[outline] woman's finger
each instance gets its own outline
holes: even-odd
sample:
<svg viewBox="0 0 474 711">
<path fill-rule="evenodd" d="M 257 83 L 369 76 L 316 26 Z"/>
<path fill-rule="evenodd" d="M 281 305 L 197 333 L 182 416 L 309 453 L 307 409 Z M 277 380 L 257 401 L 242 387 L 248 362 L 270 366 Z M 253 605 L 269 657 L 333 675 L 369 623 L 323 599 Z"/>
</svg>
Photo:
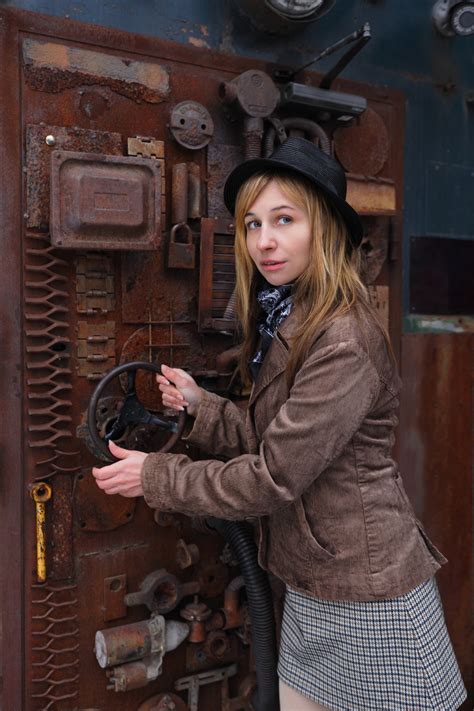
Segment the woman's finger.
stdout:
<svg viewBox="0 0 474 711">
<path fill-rule="evenodd" d="M 167 379 L 176 385 L 180 384 L 184 385 L 188 382 L 190 378 L 189 374 L 185 371 L 179 368 L 172 368 L 163 364 L 161 367 L 164 375 Z"/>
<path fill-rule="evenodd" d="M 174 400 L 182 404 L 186 400 L 183 394 L 176 390 L 161 389 L 162 397 L 163 401 L 168 400 Z"/>
<path fill-rule="evenodd" d="M 175 387 L 176 386 L 170 385 L 160 384 L 159 387 L 160 391 L 169 395 L 173 395 L 177 397 L 183 397 L 181 391 Z"/>
</svg>

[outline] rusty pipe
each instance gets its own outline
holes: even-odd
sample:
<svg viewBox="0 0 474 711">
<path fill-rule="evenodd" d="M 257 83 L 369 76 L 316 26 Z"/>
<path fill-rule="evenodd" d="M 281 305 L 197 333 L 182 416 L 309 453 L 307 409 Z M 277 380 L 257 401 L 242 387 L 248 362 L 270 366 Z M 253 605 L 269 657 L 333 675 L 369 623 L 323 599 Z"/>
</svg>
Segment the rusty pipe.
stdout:
<svg viewBox="0 0 474 711">
<path fill-rule="evenodd" d="M 239 605 L 239 593 L 241 588 L 245 586 L 245 582 L 243 576 L 238 576 L 232 580 L 226 588 L 224 594 L 224 603 L 223 608 L 214 613 L 205 628 L 211 630 L 234 629 L 242 626 L 244 619 L 243 609 Z"/>
<path fill-rule="evenodd" d="M 315 143 L 319 141 L 320 147 L 323 152 L 330 155 L 331 150 L 329 138 L 323 128 L 313 120 L 301 117 L 286 117 L 281 122 L 286 131 L 295 130 L 303 131 L 309 136 L 309 140 Z M 268 157 L 273 151 L 275 147 L 274 144 L 276 136 L 276 131 L 273 125 L 266 132 L 263 144 L 263 153 L 264 157 Z"/>
</svg>

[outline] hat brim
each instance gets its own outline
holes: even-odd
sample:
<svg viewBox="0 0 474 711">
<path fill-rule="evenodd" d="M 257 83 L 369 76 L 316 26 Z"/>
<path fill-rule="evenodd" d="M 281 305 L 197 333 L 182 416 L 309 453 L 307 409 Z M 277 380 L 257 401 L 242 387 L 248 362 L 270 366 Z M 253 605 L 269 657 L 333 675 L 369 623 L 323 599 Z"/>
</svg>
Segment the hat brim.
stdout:
<svg viewBox="0 0 474 711">
<path fill-rule="evenodd" d="M 246 161 L 235 168 L 227 178 L 224 188 L 224 202 L 229 211 L 234 215 L 235 211 L 235 205 L 238 193 L 243 184 L 251 177 L 259 173 L 275 169 L 301 176 L 317 187 L 340 214 L 345 222 L 348 229 L 348 234 L 351 244 L 356 248 L 360 245 L 363 235 L 363 227 L 359 216 L 355 210 L 343 199 L 330 190 L 312 174 L 304 170 L 290 166 L 285 162 L 270 158 L 257 158 Z"/>
</svg>

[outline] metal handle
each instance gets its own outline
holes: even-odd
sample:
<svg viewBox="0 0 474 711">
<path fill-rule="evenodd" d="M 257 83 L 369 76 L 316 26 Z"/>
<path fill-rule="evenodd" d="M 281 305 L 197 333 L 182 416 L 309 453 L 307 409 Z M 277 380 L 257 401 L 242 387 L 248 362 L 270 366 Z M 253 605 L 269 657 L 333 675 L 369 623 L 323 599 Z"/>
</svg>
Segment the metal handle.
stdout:
<svg viewBox="0 0 474 711">
<path fill-rule="evenodd" d="M 50 485 L 44 482 L 39 482 L 31 486 L 30 490 L 30 494 L 34 501 L 36 506 L 36 543 L 37 565 L 37 576 L 38 582 L 42 583 L 46 581 L 46 502 L 52 497 L 52 489 Z"/>
</svg>

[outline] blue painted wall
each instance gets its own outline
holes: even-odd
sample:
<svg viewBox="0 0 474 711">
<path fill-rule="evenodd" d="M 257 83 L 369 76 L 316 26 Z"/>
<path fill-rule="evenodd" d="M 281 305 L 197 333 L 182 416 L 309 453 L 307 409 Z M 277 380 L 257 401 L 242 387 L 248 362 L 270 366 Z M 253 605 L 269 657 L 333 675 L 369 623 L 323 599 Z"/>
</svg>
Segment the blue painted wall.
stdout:
<svg viewBox="0 0 474 711">
<path fill-rule="evenodd" d="M 231 0 L 221 0 L 215 3 L 204 0 L 134 0 L 4 0 L 3 5 L 94 23 L 136 33 L 151 35 L 183 43 L 295 65 L 304 63 L 323 49 L 368 21 L 372 30 L 372 40 L 344 71 L 345 78 L 382 85 L 403 91 L 406 97 L 404 257 L 404 311 L 408 310 L 408 273 L 409 239 L 414 236 L 431 235 L 474 239 L 474 218 L 471 206 L 474 200 L 474 141 L 472 128 L 474 115 L 474 36 L 446 38 L 437 33 L 431 22 L 432 0 L 338 0 L 334 8 L 324 17 L 295 34 L 283 38 L 254 33 L 235 13 Z M 321 71 L 331 66 L 335 58 L 330 58 L 316 67 Z"/>
</svg>

